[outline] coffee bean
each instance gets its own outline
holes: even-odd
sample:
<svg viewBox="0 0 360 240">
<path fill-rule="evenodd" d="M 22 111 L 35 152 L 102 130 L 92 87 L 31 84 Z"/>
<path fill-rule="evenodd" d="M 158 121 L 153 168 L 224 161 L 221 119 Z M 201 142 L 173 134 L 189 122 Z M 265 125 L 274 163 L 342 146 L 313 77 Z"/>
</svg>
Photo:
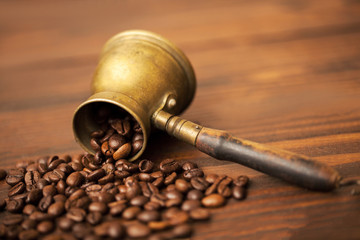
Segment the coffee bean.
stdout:
<svg viewBox="0 0 360 240">
<path fill-rule="evenodd" d="M 92 212 L 100 212 L 102 214 L 106 214 L 108 210 L 108 207 L 106 203 L 102 202 L 92 202 L 89 206 L 89 211 Z"/>
<path fill-rule="evenodd" d="M 132 148 L 131 155 L 135 155 L 137 153 L 142 149 L 144 142 L 144 140 L 140 139 L 141 140 L 132 141 L 132 146 L 131 144 Z"/>
<path fill-rule="evenodd" d="M 181 192 L 185 192 L 190 191 L 188 190 L 192 187 L 191 186 L 188 182 L 183 179 L 177 179 L 175 182 L 175 186 L 177 190 Z"/>
<path fill-rule="evenodd" d="M 37 208 L 35 208 L 37 207 L 31 204 L 26 204 L 28 205 L 24 205 L 26 206 L 24 207 L 22 212 L 27 215 L 31 215 L 34 211 L 35 212 Z"/>
<path fill-rule="evenodd" d="M 62 230 L 64 231 L 68 231 L 71 230 L 72 226 L 74 225 L 74 221 L 69 218 L 65 217 L 60 217 L 62 218 L 59 218 L 57 222 L 57 226 Z"/>
<path fill-rule="evenodd" d="M 29 219 L 26 219 L 22 222 L 21 227 L 26 230 L 33 229 L 35 229 L 37 225 L 37 222 L 34 220 L 32 220 L 28 218 Z"/>
<path fill-rule="evenodd" d="M 244 187 L 240 186 L 236 185 L 238 186 L 234 186 L 232 190 L 232 195 L 235 199 L 240 200 L 244 199 L 246 196 L 246 191 Z M 245 184 L 244 186 L 246 186 Z"/>
<path fill-rule="evenodd" d="M 54 227 L 54 226 L 53 222 L 49 221 L 44 221 L 40 222 L 37 226 L 37 231 L 43 234 L 49 233 L 49 232 L 53 231 Z"/>
<path fill-rule="evenodd" d="M 13 186 L 24 180 L 24 169 L 20 168 L 16 169 L 10 169 L 6 177 L 6 182 L 11 186 Z"/>
<path fill-rule="evenodd" d="M 114 160 L 118 160 L 124 158 L 125 158 L 130 154 L 131 150 L 131 145 L 130 143 L 126 143 L 120 147 L 113 153 L 113 156 L 112 154 Z"/>
<path fill-rule="evenodd" d="M 190 182 L 193 188 L 198 190 L 203 191 L 207 188 L 209 184 L 204 178 L 200 177 L 195 177 L 191 179 Z"/>
<path fill-rule="evenodd" d="M 58 167 L 61 163 L 65 163 L 66 162 L 62 159 L 58 159 L 51 161 L 48 165 L 48 170 L 53 170 Z"/>
<path fill-rule="evenodd" d="M 0 169 L 0 180 L 2 180 L 6 178 L 7 174 L 6 170 L 2 169 Z"/>
<path fill-rule="evenodd" d="M 83 165 L 81 163 L 71 162 L 68 164 L 74 171 L 81 171 L 83 169 Z"/>
<path fill-rule="evenodd" d="M 141 208 L 136 206 L 132 206 L 127 208 L 123 211 L 122 216 L 124 219 L 129 220 L 135 219 L 137 215 L 141 212 Z"/>
<path fill-rule="evenodd" d="M 201 191 L 194 189 L 192 190 L 190 190 L 187 194 L 187 199 L 192 200 L 201 200 L 203 197 L 204 195 Z"/>
<path fill-rule="evenodd" d="M 104 169 L 100 168 L 101 169 L 98 169 L 92 172 L 87 176 L 87 180 L 90 181 L 96 181 L 101 178 L 105 176 L 106 173 Z"/>
<path fill-rule="evenodd" d="M 96 212 L 89 212 L 91 213 L 87 214 L 86 219 L 87 222 L 93 225 L 95 225 L 99 224 L 102 220 L 102 214 L 100 212 L 94 211 Z"/>
<path fill-rule="evenodd" d="M 166 185 L 168 185 L 174 183 L 177 177 L 177 173 L 175 172 L 173 172 L 165 178 L 164 183 Z"/>
<path fill-rule="evenodd" d="M 74 207 L 69 209 L 66 215 L 66 217 L 76 222 L 81 222 L 85 219 L 86 215 L 86 214 L 85 210 L 84 210 L 80 208 L 76 208 Z"/>
<path fill-rule="evenodd" d="M 162 186 L 164 182 L 164 178 L 162 177 L 158 177 L 160 178 L 156 178 L 152 183 L 155 187 L 161 187 Z"/>
<path fill-rule="evenodd" d="M 194 209 L 199 208 L 201 206 L 201 202 L 198 200 L 187 200 L 182 203 L 181 208 L 184 211 L 190 211 Z"/>
<path fill-rule="evenodd" d="M 49 214 L 39 211 L 34 211 L 29 217 L 29 219 L 39 221 L 43 221 L 50 220 L 52 218 Z"/>
<path fill-rule="evenodd" d="M 125 137 L 118 134 L 114 134 L 109 138 L 108 142 L 111 149 L 112 147 L 112 149 L 117 150 L 118 148 L 126 143 L 126 139 Z"/>
<path fill-rule="evenodd" d="M 113 173 L 111 173 L 103 177 L 98 180 L 98 183 L 103 185 L 104 184 L 114 181 L 115 178 Z"/>
<path fill-rule="evenodd" d="M 53 197 L 54 202 L 65 202 L 67 199 L 65 195 L 61 194 L 58 194 L 54 196 Z"/>
<path fill-rule="evenodd" d="M 156 221 L 160 219 L 160 213 L 158 211 L 150 210 L 146 210 L 141 212 L 137 215 L 137 218 L 138 220 L 146 223 L 152 221 Z"/>
<path fill-rule="evenodd" d="M 91 148 L 95 151 L 96 151 L 100 150 L 100 146 L 99 143 L 96 138 L 91 138 L 90 143 Z"/>
<path fill-rule="evenodd" d="M 134 238 L 142 238 L 146 237 L 151 234 L 151 229 L 146 225 L 138 223 L 134 223 L 136 224 L 132 224 L 128 226 L 127 225 L 126 231 L 128 236 Z"/>
<path fill-rule="evenodd" d="M 42 194 L 44 197 L 49 196 L 54 196 L 57 192 L 56 187 L 53 185 L 46 185 L 42 190 Z"/>
<path fill-rule="evenodd" d="M 36 230 L 32 229 L 27 230 L 23 231 L 19 234 L 19 239 L 22 240 L 34 240 L 38 239 L 39 234 Z"/>
<path fill-rule="evenodd" d="M 67 185 L 71 186 L 72 187 L 76 187 L 80 186 L 83 182 L 85 178 L 83 175 L 78 172 L 74 172 L 72 173 L 67 177 L 66 181 Z"/>
<path fill-rule="evenodd" d="M 51 182 L 55 183 L 59 182 L 59 181 L 64 179 L 66 175 L 65 174 L 64 172 L 58 169 L 54 169 L 49 175 L 49 178 Z"/>
<path fill-rule="evenodd" d="M 225 200 L 223 196 L 219 194 L 213 193 L 215 194 L 211 194 L 203 198 L 201 202 L 203 206 L 208 207 L 218 207 L 222 206 L 225 202 Z"/>
<path fill-rule="evenodd" d="M 20 214 L 11 214 L 13 215 L 8 215 L 4 217 L 3 216 L 2 223 L 7 226 L 12 225 L 17 225 L 21 223 L 24 219 L 22 215 Z"/>
<path fill-rule="evenodd" d="M 177 225 L 185 223 L 189 220 L 189 214 L 187 212 L 180 210 L 175 214 L 177 215 L 175 215 L 169 219 L 169 223 L 174 226 L 175 225 Z"/>
<path fill-rule="evenodd" d="M 108 207 L 110 207 L 110 211 L 109 211 L 111 216 L 119 216 L 126 208 L 126 204 L 121 201 L 117 201 L 119 202 L 115 202 L 114 201 L 111 206 Z M 115 204 L 113 204 L 113 203 L 117 203 Z"/>
<path fill-rule="evenodd" d="M 137 196 L 131 199 L 130 204 L 134 206 L 138 206 L 140 207 L 146 204 L 149 200 L 149 198 L 141 195 L 140 195 L 138 196 Z"/>
<path fill-rule="evenodd" d="M 191 178 L 198 177 L 203 177 L 204 174 L 202 170 L 198 168 L 195 168 L 187 170 L 183 173 L 183 177 L 187 180 L 190 180 Z"/>
<path fill-rule="evenodd" d="M 169 227 L 170 226 L 168 221 L 150 221 L 149 223 L 148 221 L 148 225 L 150 229 L 157 231 L 163 230 Z"/>
<path fill-rule="evenodd" d="M 190 216 L 193 220 L 208 220 L 210 218 L 210 214 L 209 210 L 208 210 L 204 208 L 199 207 L 194 209 L 193 209 L 189 212 Z"/>
<path fill-rule="evenodd" d="M 26 203 L 34 204 L 38 204 L 38 203 L 42 197 L 43 196 L 42 194 L 42 190 L 38 189 L 32 189 L 28 194 L 26 199 Z"/>
<path fill-rule="evenodd" d="M 48 207 L 48 211 L 47 211 L 49 215 L 57 217 L 63 214 L 65 210 L 65 203 L 63 202 L 56 202 L 52 204 Z"/>
<path fill-rule="evenodd" d="M 155 193 L 151 195 L 150 201 L 154 202 L 158 202 L 157 203 L 161 205 L 159 206 L 165 206 L 166 204 L 166 202 L 167 198 L 163 195 L 159 193 Z"/>
<path fill-rule="evenodd" d="M 68 175 L 74 171 L 72 167 L 67 163 L 62 163 L 56 168 L 59 170 L 63 172 L 67 175 Z"/>
<path fill-rule="evenodd" d="M 50 183 L 46 180 L 42 178 L 40 179 L 39 180 L 36 185 L 38 189 L 42 190 L 44 190 L 42 189 Z"/>
<path fill-rule="evenodd" d="M 9 212 L 13 213 L 17 213 L 21 212 L 24 206 L 24 201 L 21 199 L 10 199 L 7 204 L 6 206 L 6 210 Z"/>
<path fill-rule="evenodd" d="M 99 202 L 108 203 L 113 202 L 115 199 L 114 195 L 111 194 L 106 192 L 101 192 L 99 195 L 98 200 Z"/>
<path fill-rule="evenodd" d="M 192 162 L 185 162 L 186 163 L 183 163 L 182 168 L 185 172 L 186 171 L 191 169 L 198 168 L 197 164 Z"/>
<path fill-rule="evenodd" d="M 241 187 L 245 187 L 247 186 L 249 182 L 249 178 L 248 177 L 244 175 L 241 175 L 237 177 L 233 182 L 234 185 Z"/>
<path fill-rule="evenodd" d="M 177 171 L 180 167 L 179 163 L 176 160 L 172 159 L 167 159 L 163 160 L 160 164 L 160 170 L 165 173 L 169 173 Z"/>
<path fill-rule="evenodd" d="M 216 174 L 210 174 L 206 176 L 205 179 L 207 182 L 211 184 L 215 182 L 218 177 L 218 175 Z"/>
<path fill-rule="evenodd" d="M 190 236 L 192 232 L 192 227 L 188 224 L 184 223 L 174 227 L 172 231 L 172 232 L 176 238 L 185 238 Z"/>
<path fill-rule="evenodd" d="M 15 195 L 20 194 L 24 192 L 26 187 L 25 188 L 25 184 L 22 182 L 20 182 L 18 183 L 9 189 L 8 194 L 9 197 L 11 197 Z"/>
<path fill-rule="evenodd" d="M 148 173 L 152 170 L 154 165 L 152 161 L 145 159 L 141 161 L 140 161 L 138 165 L 140 172 L 144 173 Z"/>
<path fill-rule="evenodd" d="M 144 209 L 147 210 L 158 210 L 162 207 L 161 206 L 158 202 L 150 202 L 152 201 L 148 202 L 144 205 Z"/>
<path fill-rule="evenodd" d="M 48 195 L 50 196 L 46 196 L 41 199 L 38 205 L 39 210 L 44 212 L 47 211 L 47 210 L 51 204 L 52 204 L 53 200 L 52 196 Z"/>
<path fill-rule="evenodd" d="M 231 192 L 229 188 L 228 187 L 232 182 L 232 178 L 231 178 L 227 176 L 219 183 L 219 184 L 217 188 L 217 192 L 222 195 L 225 196 L 230 196 L 231 194 Z"/>
<path fill-rule="evenodd" d="M 143 173 L 143 172 L 139 174 L 139 179 L 142 181 L 148 182 L 152 180 L 152 178 L 150 174 L 147 173 Z"/>
<path fill-rule="evenodd" d="M 36 185 L 39 180 L 40 180 L 41 176 L 39 172 L 35 170 L 33 171 L 29 171 L 25 174 L 24 179 L 24 180 L 26 184 L 27 185 L 31 185 L 29 186 Z"/>
<path fill-rule="evenodd" d="M 118 239 L 122 237 L 125 233 L 125 230 L 122 224 L 118 221 L 111 221 L 108 226 L 107 233 L 107 235 L 111 238 Z"/>
<path fill-rule="evenodd" d="M 92 229 L 91 228 L 88 224 L 84 223 L 77 223 L 73 226 L 72 231 L 72 232 L 76 238 L 81 239 L 82 239 L 86 236 L 91 234 L 92 233 Z"/>
</svg>

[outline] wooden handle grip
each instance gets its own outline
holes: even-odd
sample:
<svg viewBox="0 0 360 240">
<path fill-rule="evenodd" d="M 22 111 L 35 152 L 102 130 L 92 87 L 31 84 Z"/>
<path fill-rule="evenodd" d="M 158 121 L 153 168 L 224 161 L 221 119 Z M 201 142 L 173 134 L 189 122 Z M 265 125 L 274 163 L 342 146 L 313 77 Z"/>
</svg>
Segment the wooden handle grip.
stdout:
<svg viewBox="0 0 360 240">
<path fill-rule="evenodd" d="M 226 132 L 207 128 L 202 128 L 196 139 L 195 146 L 201 151 L 215 158 L 222 160 L 227 160 L 235 162 L 268 174 L 309 189 L 315 190 L 328 191 L 337 187 L 341 178 L 337 171 L 326 165 L 313 160 L 305 156 L 287 151 L 269 147 L 261 144 L 233 137 Z"/>
</svg>

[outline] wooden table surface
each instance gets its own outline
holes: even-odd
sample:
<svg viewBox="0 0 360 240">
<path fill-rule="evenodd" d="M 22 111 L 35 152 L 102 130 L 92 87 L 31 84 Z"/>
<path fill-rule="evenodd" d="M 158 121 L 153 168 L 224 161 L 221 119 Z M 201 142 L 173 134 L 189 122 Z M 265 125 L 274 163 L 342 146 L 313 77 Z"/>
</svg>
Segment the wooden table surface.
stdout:
<svg viewBox="0 0 360 240">
<path fill-rule="evenodd" d="M 360 176 L 360 2 L 356 0 L 330 1 L 293 0 L 245 1 L 95 1 L 0 1 L 0 160 L 2 168 L 11 168 L 18 161 L 32 159 L 45 155 L 84 152 L 74 140 L 71 123 L 74 109 L 91 94 L 89 85 L 103 44 L 114 34 L 129 29 L 145 29 L 161 34 L 175 43 L 185 52 L 193 65 L 197 76 L 197 91 L 194 101 L 182 116 L 205 126 L 226 130 L 236 136 L 307 155 L 332 166 L 344 176 Z M 171 138 L 162 133 L 155 133 L 152 137 L 144 157 L 156 161 L 172 156 L 181 161 L 190 160 L 195 161 L 208 173 L 224 173 L 234 177 L 244 173 L 252 177 L 247 200 L 239 202 L 232 201 L 224 208 L 214 210 L 211 222 L 196 223 L 193 239 L 360 239 L 360 193 L 360 186 L 350 186 L 326 193 L 306 190 L 237 164 L 216 160 L 185 144 Z M 7 190 L 3 183 L 0 187 L 2 194 Z"/>
</svg>

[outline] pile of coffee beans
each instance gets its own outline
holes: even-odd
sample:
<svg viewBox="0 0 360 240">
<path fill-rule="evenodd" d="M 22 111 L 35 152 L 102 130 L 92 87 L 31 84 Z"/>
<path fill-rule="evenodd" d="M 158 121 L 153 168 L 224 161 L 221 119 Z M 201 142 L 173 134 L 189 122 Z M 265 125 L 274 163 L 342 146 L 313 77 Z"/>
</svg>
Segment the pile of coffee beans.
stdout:
<svg viewBox="0 0 360 240">
<path fill-rule="evenodd" d="M 209 208 L 222 207 L 230 197 L 239 200 L 246 198 L 246 189 L 249 180 L 247 176 L 240 176 L 234 179 L 225 175 L 210 174 L 205 176 L 203 171 L 193 162 L 180 163 L 173 159 L 166 159 L 157 165 L 146 159 L 134 163 L 127 160 L 143 147 L 143 135 L 141 127 L 132 117 L 125 113 L 114 112 L 111 108 L 101 107 L 94 116 L 100 129 L 91 133 L 91 146 L 96 151 L 95 155 L 58 156 L 44 157 L 34 161 L 17 163 L 16 168 L 6 171 L 0 169 L 0 180 L 4 179 L 10 187 L 6 198 L 0 198 L 0 210 L 7 212 L 0 225 L 0 239 L 60 239 L 83 239 L 87 240 L 132 238 L 165 239 L 188 237 L 192 234 L 192 222 L 210 220 Z"/>
<path fill-rule="evenodd" d="M 151 161 L 144 159 L 135 164 L 122 158 L 112 163 L 103 162 L 97 169 L 90 169 L 85 165 L 93 156 L 87 154 L 70 157 L 66 156 L 61 157 L 55 156 L 41 158 L 34 162 L 23 163 L 17 164 L 17 168 L 6 171 L 0 169 L 0 179 L 4 179 L 10 187 L 8 196 L 0 201 L 0 209 L 8 212 L 0 225 L 0 238 L 15 239 L 99 239 L 137 238 L 160 239 L 170 239 L 190 236 L 192 232 L 191 222 L 195 221 L 208 220 L 210 216 L 209 208 L 223 206 L 230 197 L 240 200 L 245 198 L 249 179 L 245 176 L 240 176 L 234 179 L 225 175 L 210 174 L 205 176 L 203 171 L 193 162 L 186 162 L 182 164 L 173 159 L 165 159 L 157 166 Z"/>
<path fill-rule="evenodd" d="M 96 153 L 95 155 L 96 163 L 100 164 L 103 160 L 111 158 L 115 160 L 130 158 L 140 151 L 143 145 L 144 138 L 142 129 L 137 121 L 125 111 L 121 111 L 117 108 L 115 109 L 107 105 L 103 105 L 95 111 L 94 116 L 95 121 L 99 125 L 99 129 L 91 133 L 90 145 Z"/>
</svg>

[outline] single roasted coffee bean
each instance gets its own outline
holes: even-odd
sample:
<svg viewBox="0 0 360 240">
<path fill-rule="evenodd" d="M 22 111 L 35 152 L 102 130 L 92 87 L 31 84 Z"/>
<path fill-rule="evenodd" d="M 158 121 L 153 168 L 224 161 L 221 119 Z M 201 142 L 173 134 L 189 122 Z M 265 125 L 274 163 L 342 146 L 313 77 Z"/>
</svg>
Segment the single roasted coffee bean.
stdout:
<svg viewBox="0 0 360 240">
<path fill-rule="evenodd" d="M 137 215 L 137 218 L 138 220 L 146 223 L 152 221 L 156 221 L 160 219 L 160 213 L 158 211 L 150 210 L 146 210 L 141 212 Z"/>
<path fill-rule="evenodd" d="M 33 171 L 29 171 L 25 174 L 24 179 L 24 180 L 26 184 L 27 185 L 31 185 L 29 186 L 36 185 L 39 180 L 40 180 L 41 176 L 39 172 L 35 170 Z"/>
<path fill-rule="evenodd" d="M 35 229 L 37 225 L 37 222 L 34 220 L 32 220 L 28 218 L 29 219 L 26 219 L 22 222 L 21 227 L 26 230 L 33 229 Z"/>
<path fill-rule="evenodd" d="M 118 201 L 117 203 L 115 202 L 111 203 L 110 210 L 109 212 L 111 216 L 117 216 L 121 215 L 121 214 L 127 207 L 122 201 Z M 117 204 L 114 204 L 115 203 Z"/>
<path fill-rule="evenodd" d="M 133 198 L 130 200 L 130 204 L 134 206 L 138 206 L 140 207 L 146 204 L 149 200 L 149 198 L 142 195 L 138 195 L 140 196 L 137 196 Z"/>
<path fill-rule="evenodd" d="M 11 214 L 13 215 L 9 215 L 5 216 L 2 220 L 2 223 L 7 226 L 12 225 L 17 225 L 21 223 L 24 219 L 22 215 L 20 214 Z"/>
<path fill-rule="evenodd" d="M 205 195 L 209 195 L 217 192 L 218 187 L 221 181 L 223 181 L 226 177 L 226 175 L 222 175 L 218 176 L 210 187 L 205 191 Z"/>
<path fill-rule="evenodd" d="M 231 178 L 227 176 L 219 183 L 219 184 L 217 188 L 217 192 L 222 195 L 225 196 L 230 196 L 231 194 L 230 188 L 229 190 L 228 187 L 232 182 L 232 178 Z M 227 192 L 227 193 L 225 192 L 226 190 Z M 230 191 L 230 195 L 229 193 Z"/>
<path fill-rule="evenodd" d="M 161 206 L 158 202 L 148 202 L 144 205 L 144 209 L 147 210 L 158 210 L 162 207 Z"/>
<path fill-rule="evenodd" d="M 183 163 L 182 168 L 185 172 L 186 171 L 191 169 L 198 168 L 197 164 L 192 162 L 185 162 L 186 163 Z"/>
<path fill-rule="evenodd" d="M 177 173 L 175 172 L 173 172 L 167 176 L 164 180 L 164 184 L 167 185 L 174 183 L 177 177 Z"/>
<path fill-rule="evenodd" d="M 89 208 L 88 206 L 90 212 L 100 212 L 102 214 L 106 214 L 108 210 L 108 207 L 106 203 L 102 202 L 92 202 L 89 206 Z"/>
<path fill-rule="evenodd" d="M 24 213 L 22 214 L 29 215 L 30 215 L 37 210 L 36 206 L 35 206 L 31 204 L 27 204 L 28 205 L 24 205 L 26 206 L 24 207 L 22 212 Z"/>
<path fill-rule="evenodd" d="M 191 210 L 190 210 L 189 214 L 192 219 L 195 220 L 208 220 L 210 218 L 210 214 L 209 210 L 208 210 L 204 208 L 199 207 Z"/>
<path fill-rule="evenodd" d="M 203 171 L 201 169 L 197 168 L 193 168 L 193 169 L 186 170 L 183 174 L 183 177 L 187 180 L 189 180 L 194 177 L 203 177 L 204 175 Z"/>
<path fill-rule="evenodd" d="M 11 197 L 15 195 L 20 194 L 24 192 L 26 187 L 25 188 L 25 184 L 22 182 L 20 182 L 18 183 L 9 189 L 8 194 L 9 197 Z"/>
<path fill-rule="evenodd" d="M 95 225 L 99 224 L 102 220 L 102 218 L 103 218 L 101 213 L 97 211 L 93 211 L 95 212 L 89 212 L 91 213 L 87 214 L 86 219 L 87 222 L 93 225 Z"/>
<path fill-rule="evenodd" d="M 10 169 L 6 177 L 6 182 L 11 186 L 13 186 L 24 180 L 24 169 L 20 168 L 16 169 Z"/>
<path fill-rule="evenodd" d="M 148 222 L 148 224 L 149 228 L 156 231 L 160 231 L 165 229 L 169 227 L 170 225 L 168 221 L 163 221 L 159 220 L 161 221 L 152 221 Z"/>
<path fill-rule="evenodd" d="M 194 189 L 190 190 L 187 194 L 187 199 L 192 200 L 201 200 L 203 198 L 204 194 L 200 191 L 196 189 Z"/>
<path fill-rule="evenodd" d="M 24 201 L 21 199 L 10 199 L 7 204 L 6 206 L 6 210 L 11 213 L 17 213 L 21 212 L 24 206 Z"/>
<path fill-rule="evenodd" d="M 225 204 L 225 199 L 222 195 L 218 194 L 214 193 L 216 194 L 211 194 L 205 197 L 201 200 L 202 205 L 206 207 L 219 207 Z"/>
<path fill-rule="evenodd" d="M 105 176 L 106 174 L 105 170 L 101 168 L 99 169 L 98 169 L 88 174 L 90 175 L 87 176 L 87 180 L 90 181 L 96 181 L 101 178 Z"/>
<path fill-rule="evenodd" d="M 240 186 L 236 185 L 238 186 L 234 186 L 232 190 L 232 194 L 233 198 L 238 199 L 236 200 L 241 200 L 245 198 L 246 196 L 246 192 L 245 187 Z M 246 186 L 245 184 L 244 186 Z"/>
<path fill-rule="evenodd" d="M 207 188 L 209 184 L 204 178 L 200 177 L 195 177 L 191 179 L 190 182 L 193 188 L 198 190 L 203 191 Z"/>
<path fill-rule="evenodd" d="M 47 211 L 49 215 L 57 217 L 63 214 L 65 210 L 65 203 L 63 202 L 56 202 L 54 203 L 49 206 Z"/>
<path fill-rule="evenodd" d="M 179 170 L 180 166 L 178 162 L 176 160 L 172 159 L 167 159 L 163 160 L 160 164 L 160 170 L 165 173 L 169 173 L 174 172 L 178 170 Z"/>
<path fill-rule="evenodd" d="M 99 143 L 96 138 L 91 138 L 90 141 L 90 145 L 93 150 L 96 151 L 100 150 L 100 146 Z"/>
<path fill-rule="evenodd" d="M 43 212 L 47 211 L 47 210 L 51 204 L 52 204 L 53 200 L 52 196 L 48 195 L 50 196 L 43 197 L 40 201 L 38 205 L 39 210 L 43 211 Z"/>
<path fill-rule="evenodd" d="M 140 140 L 132 141 L 132 146 L 131 144 L 132 148 L 131 155 L 135 155 L 137 153 L 142 149 L 144 141 L 142 139 Z"/>
<path fill-rule="evenodd" d="M 46 180 L 42 178 L 40 179 L 39 180 L 36 185 L 37 188 L 41 190 L 43 190 L 44 187 L 50 184 L 49 183 L 47 180 Z"/>
<path fill-rule="evenodd" d="M 143 238 L 149 236 L 151 232 L 151 230 L 147 225 L 138 223 L 134 223 L 136 224 L 132 224 L 128 226 L 127 225 L 126 231 L 128 236 L 132 238 Z"/>
<path fill-rule="evenodd" d="M 174 227 L 172 231 L 172 232 L 174 235 L 174 237 L 181 238 L 189 237 L 191 235 L 192 231 L 192 227 L 188 224 L 184 223 Z"/>
<path fill-rule="evenodd" d="M 175 186 L 177 190 L 184 193 L 190 190 L 191 189 L 191 185 L 186 181 L 183 179 L 177 179 L 175 182 Z"/>
<path fill-rule="evenodd" d="M 67 185 L 71 186 L 72 187 L 76 187 L 80 186 L 83 182 L 85 178 L 81 173 L 77 172 L 74 172 L 72 173 L 67 177 L 66 181 Z"/>
<path fill-rule="evenodd" d="M 38 189 L 34 188 L 36 189 L 33 189 L 29 192 L 28 192 L 26 200 L 26 203 L 34 204 L 38 204 L 38 203 L 42 197 L 43 196 L 42 194 L 42 190 Z"/>
<path fill-rule="evenodd" d="M 52 218 L 49 214 L 39 211 L 34 211 L 29 217 L 29 219 L 33 220 L 40 221 L 50 220 Z"/>
<path fill-rule="evenodd" d="M 81 222 L 85 219 L 86 215 L 86 211 L 85 210 L 80 208 L 77 208 L 73 207 L 75 208 L 70 208 L 67 213 L 66 216 L 68 218 L 76 222 Z"/>
<path fill-rule="evenodd" d="M 121 238 L 125 233 L 125 230 L 122 224 L 118 221 L 111 221 L 108 226 L 107 233 L 107 234 L 110 238 L 117 239 Z"/>
<path fill-rule="evenodd" d="M 124 219 L 129 220 L 135 219 L 137 215 L 141 212 L 141 208 L 136 206 L 132 206 L 127 208 L 123 211 L 122 216 Z"/>
<path fill-rule="evenodd" d="M 185 211 L 180 210 L 175 214 L 177 215 L 175 215 L 169 219 L 169 223 L 174 226 L 177 225 L 185 223 L 189 220 L 189 214 Z"/>
<path fill-rule="evenodd" d="M 53 185 L 49 185 L 45 186 L 42 190 L 42 195 L 45 197 L 50 196 L 54 196 L 57 192 L 56 187 Z"/>
<path fill-rule="evenodd" d="M 43 234 L 49 233 L 49 232 L 53 231 L 54 227 L 54 226 L 53 222 L 49 221 L 44 221 L 40 222 L 37 226 L 37 231 Z"/>
<path fill-rule="evenodd" d="M 106 192 L 101 192 L 98 197 L 98 201 L 100 202 L 107 203 L 113 202 L 115 199 L 114 195 Z"/>
<path fill-rule="evenodd" d="M 57 226 L 62 230 L 64 231 L 68 231 L 71 230 L 72 226 L 74 225 L 74 221 L 69 218 L 65 217 L 60 217 L 62 218 L 59 218 L 57 222 Z"/>
<path fill-rule="evenodd" d="M 116 150 L 120 147 L 126 143 L 126 138 L 123 136 L 118 134 L 114 134 L 109 138 L 108 142 L 110 147 L 111 148 L 115 150 Z"/>
<path fill-rule="evenodd" d="M 156 178 L 152 183 L 154 186 L 158 187 L 158 188 L 162 186 L 164 182 L 164 178 L 162 177 L 158 177 L 160 178 Z"/>
<path fill-rule="evenodd" d="M 86 236 L 92 233 L 92 229 L 91 228 L 88 224 L 84 223 L 77 223 L 73 226 L 72 231 L 72 232 L 76 238 L 81 239 L 82 239 Z"/>
<path fill-rule="evenodd" d="M 234 185 L 241 187 L 245 187 L 247 186 L 249 182 L 249 178 L 248 177 L 244 175 L 241 175 L 237 177 L 233 182 Z"/>
<path fill-rule="evenodd" d="M 53 197 L 54 202 L 64 202 L 64 204 L 67 199 L 65 195 L 61 194 L 58 194 L 54 196 Z"/>
<path fill-rule="evenodd" d="M 129 153 L 130 155 L 131 149 L 132 147 L 130 143 L 126 143 L 120 147 L 114 152 L 112 156 L 114 160 L 117 160 L 122 159 L 128 157 Z"/>
<path fill-rule="evenodd" d="M 182 203 L 181 208 L 184 211 L 190 211 L 197 208 L 201 207 L 201 202 L 198 200 L 187 200 Z"/>
<path fill-rule="evenodd" d="M 215 182 L 218 177 L 218 175 L 213 173 L 212 174 L 208 174 L 205 178 L 206 181 L 211 184 Z"/>
<path fill-rule="evenodd" d="M 141 161 L 140 161 L 138 165 L 140 172 L 144 173 L 148 173 L 152 170 L 154 165 L 152 161 L 145 159 Z"/>
</svg>

